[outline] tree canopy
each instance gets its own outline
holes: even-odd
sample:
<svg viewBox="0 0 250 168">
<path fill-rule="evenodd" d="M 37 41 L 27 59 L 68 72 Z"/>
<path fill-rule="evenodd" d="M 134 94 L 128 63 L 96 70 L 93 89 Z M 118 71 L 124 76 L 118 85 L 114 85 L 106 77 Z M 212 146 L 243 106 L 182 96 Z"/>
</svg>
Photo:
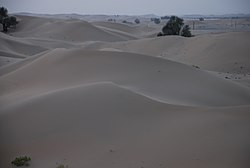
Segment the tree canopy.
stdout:
<svg viewBox="0 0 250 168">
<path fill-rule="evenodd" d="M 4 7 L 0 7 L 0 24 L 2 24 L 3 28 L 3 32 L 7 32 L 8 30 L 8 28 L 13 27 L 15 27 L 18 23 L 17 19 L 15 18 L 17 17 L 11 16 L 8 15 L 8 10 Z"/>
<path fill-rule="evenodd" d="M 0 16 L 3 17 L 7 17 L 8 15 L 8 11 L 5 7 L 1 6 L 3 7 L 0 7 Z"/>
<path fill-rule="evenodd" d="M 176 16 L 171 16 L 169 20 L 166 25 L 162 28 L 162 33 L 159 33 L 158 36 L 173 35 L 180 35 L 186 37 L 191 37 L 192 35 L 190 31 L 190 29 L 189 25 L 185 25 L 183 19 Z"/>
</svg>

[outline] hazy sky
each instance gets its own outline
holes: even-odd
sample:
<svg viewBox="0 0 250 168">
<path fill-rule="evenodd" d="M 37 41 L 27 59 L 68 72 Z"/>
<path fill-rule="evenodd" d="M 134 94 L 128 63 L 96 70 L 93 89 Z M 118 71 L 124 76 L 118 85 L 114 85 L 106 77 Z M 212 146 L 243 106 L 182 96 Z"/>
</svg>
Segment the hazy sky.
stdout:
<svg viewBox="0 0 250 168">
<path fill-rule="evenodd" d="M 68 13 L 91 14 L 127 14 L 131 15 L 142 14 L 155 14 L 159 15 L 174 14 L 178 15 L 187 14 L 227 14 L 250 13 L 250 0 L 121 0 L 123 1 L 117 0 L 0 0 L 0 6 L 4 6 L 8 9 L 10 13 L 20 12 L 41 13 L 47 13 L 51 14 L 62 13 Z"/>
</svg>

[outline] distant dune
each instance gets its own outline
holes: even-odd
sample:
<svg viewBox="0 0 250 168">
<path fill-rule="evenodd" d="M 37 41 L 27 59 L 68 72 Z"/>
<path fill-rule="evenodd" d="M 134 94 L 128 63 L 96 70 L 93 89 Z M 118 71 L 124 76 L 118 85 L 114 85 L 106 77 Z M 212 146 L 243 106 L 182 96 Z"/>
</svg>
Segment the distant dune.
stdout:
<svg viewBox="0 0 250 168">
<path fill-rule="evenodd" d="M 57 19 L 59 20 L 52 19 L 38 18 L 27 16 L 26 17 L 22 16 L 23 17 L 20 17 L 26 21 L 21 24 L 20 25 L 20 29 L 21 31 L 15 34 L 16 36 L 23 37 L 37 37 L 44 38 L 61 40 L 66 41 L 82 41 L 80 42 L 87 41 L 118 41 L 134 39 L 133 37 L 125 35 L 118 34 L 100 29 L 94 26 L 87 22 L 78 20 L 65 20 Z"/>
<path fill-rule="evenodd" d="M 138 53 L 161 57 L 179 62 L 186 64 L 200 66 L 201 68 L 213 71 L 228 72 L 232 72 L 236 73 L 240 71 L 247 73 L 250 73 L 250 67 L 248 62 L 250 62 L 250 58 L 249 56 L 250 50 L 249 46 L 250 42 L 250 32 L 229 32 L 231 33 L 214 34 L 210 34 L 200 35 L 196 37 L 191 38 L 177 37 L 173 36 L 157 38 L 153 38 L 141 39 L 133 41 L 114 43 L 103 44 L 98 48 L 106 48 L 108 47 L 116 49 L 127 52 Z M 243 67 L 242 69 L 239 67 Z"/>
<path fill-rule="evenodd" d="M 33 55 L 40 52 L 45 51 L 46 49 L 40 46 L 35 45 L 30 42 L 27 41 L 19 38 L 10 36 L 3 33 L 0 33 L 0 44 L 1 42 L 0 48 L 1 56 L 11 57 L 20 58 L 24 58 L 29 55 Z"/>
<path fill-rule="evenodd" d="M 27 16 L 19 16 L 21 21 L 16 30 L 12 30 L 9 34 L 0 33 L 0 153 L 0 167 L 8 168 L 12 167 L 11 162 L 16 156 L 25 155 L 32 157 L 30 167 L 39 168 L 55 168 L 60 164 L 76 167 L 133 168 L 161 167 L 180 168 L 184 167 L 201 168 L 249 168 L 250 122 L 250 60 L 249 55 L 250 33 L 246 31 L 240 32 L 208 33 L 189 38 L 175 36 L 155 37 L 156 32 L 160 30 L 162 25 L 154 25 L 145 21 L 138 25 L 98 21 L 93 17 L 91 22 L 74 19 L 58 19 Z"/>
</svg>

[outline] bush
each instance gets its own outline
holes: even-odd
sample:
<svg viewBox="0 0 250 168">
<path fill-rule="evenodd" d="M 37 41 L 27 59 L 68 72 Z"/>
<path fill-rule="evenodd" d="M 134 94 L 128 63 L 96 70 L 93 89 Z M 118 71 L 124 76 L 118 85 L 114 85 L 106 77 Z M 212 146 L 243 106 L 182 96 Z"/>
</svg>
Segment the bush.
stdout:
<svg viewBox="0 0 250 168">
<path fill-rule="evenodd" d="M 64 166 L 66 165 L 61 164 L 55 168 L 68 168 L 68 165 Z"/>
<path fill-rule="evenodd" d="M 110 22 L 116 22 L 116 19 L 113 19 L 111 18 L 107 20 Z"/>
<path fill-rule="evenodd" d="M 188 37 L 192 37 L 192 35 L 190 31 L 190 27 L 187 25 L 185 25 L 181 33 L 181 36 Z"/>
<path fill-rule="evenodd" d="M 138 24 L 140 24 L 140 20 L 137 18 L 136 20 L 135 18 L 135 23 Z"/>
<path fill-rule="evenodd" d="M 157 35 L 157 37 L 164 36 L 162 32 L 159 32 Z"/>
<path fill-rule="evenodd" d="M 154 21 L 155 24 L 160 24 L 161 22 L 162 21 L 158 18 L 155 18 Z"/>
<path fill-rule="evenodd" d="M 204 21 L 205 19 L 201 17 L 200 19 L 199 17 L 199 21 Z"/>
<path fill-rule="evenodd" d="M 31 161 L 31 158 L 26 156 L 20 156 L 22 157 L 15 158 L 15 160 L 10 163 L 18 167 L 25 166 L 29 166 L 29 163 L 27 162 Z"/>
<path fill-rule="evenodd" d="M 161 23 L 161 19 L 157 18 L 151 18 L 151 21 L 155 23 L 156 24 L 160 24 Z"/>
</svg>

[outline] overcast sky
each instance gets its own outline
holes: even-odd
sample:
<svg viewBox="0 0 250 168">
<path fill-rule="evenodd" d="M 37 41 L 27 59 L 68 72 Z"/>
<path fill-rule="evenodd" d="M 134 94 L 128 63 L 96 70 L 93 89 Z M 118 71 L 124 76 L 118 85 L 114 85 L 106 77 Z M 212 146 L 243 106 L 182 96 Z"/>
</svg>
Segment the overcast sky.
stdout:
<svg viewBox="0 0 250 168">
<path fill-rule="evenodd" d="M 117 0 L 0 0 L 0 6 L 6 7 L 9 11 L 9 13 L 23 12 L 38 13 L 56 14 L 61 13 L 68 13 L 91 14 L 126 14 L 133 15 L 148 14 L 167 15 L 174 14 L 178 15 L 187 14 L 227 14 L 250 13 L 250 0 L 121 0 L 123 1 Z"/>
</svg>

